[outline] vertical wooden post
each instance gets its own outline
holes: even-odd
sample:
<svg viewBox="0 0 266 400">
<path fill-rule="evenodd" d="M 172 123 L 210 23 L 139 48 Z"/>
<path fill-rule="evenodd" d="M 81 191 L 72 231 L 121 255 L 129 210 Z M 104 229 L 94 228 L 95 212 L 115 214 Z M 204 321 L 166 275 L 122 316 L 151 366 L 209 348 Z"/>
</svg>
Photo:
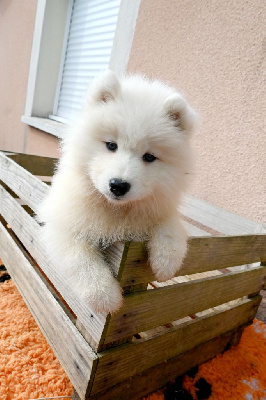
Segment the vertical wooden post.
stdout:
<svg viewBox="0 0 266 400">
<path fill-rule="evenodd" d="M 144 243 L 141 247 L 140 243 L 130 242 L 124 243 L 117 243 L 113 245 L 113 246 L 106 250 L 106 256 L 107 260 L 111 266 L 117 276 L 117 281 L 122 282 L 123 280 L 123 273 L 125 269 L 129 267 L 138 268 L 138 266 L 142 265 L 147 263 L 147 254 Z M 103 336 L 98 351 L 104 350 L 108 348 L 117 346 L 132 340 L 132 336 L 106 344 L 105 341 L 105 335 L 108 329 L 108 326 L 112 318 L 109 314 L 109 318 L 106 324 Z M 131 285 L 123 286 L 122 284 L 123 292 L 124 294 L 147 290 L 148 282 L 146 282 L 139 284 L 134 284 L 134 280 L 132 280 Z"/>
</svg>

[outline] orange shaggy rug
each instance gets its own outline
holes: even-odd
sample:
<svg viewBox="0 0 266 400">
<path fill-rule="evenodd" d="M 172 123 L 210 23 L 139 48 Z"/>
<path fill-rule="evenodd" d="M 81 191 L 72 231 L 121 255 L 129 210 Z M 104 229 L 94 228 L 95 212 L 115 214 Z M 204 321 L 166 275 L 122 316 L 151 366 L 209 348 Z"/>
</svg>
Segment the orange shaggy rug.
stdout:
<svg viewBox="0 0 266 400">
<path fill-rule="evenodd" d="M 8 278 L 7 273 L 3 271 L 0 287 L 0 400 L 24 400 L 65 396 L 71 397 L 73 388 L 70 382 L 33 319 L 15 286 L 11 280 L 4 280 L 3 273 Z M 245 329 L 240 344 L 212 360 L 192 370 L 185 376 L 172 381 L 162 390 L 145 397 L 145 400 L 193 400 L 205 399 L 214 400 L 249 400 L 266 399 L 266 325 L 256 319 L 253 324 Z"/>
</svg>

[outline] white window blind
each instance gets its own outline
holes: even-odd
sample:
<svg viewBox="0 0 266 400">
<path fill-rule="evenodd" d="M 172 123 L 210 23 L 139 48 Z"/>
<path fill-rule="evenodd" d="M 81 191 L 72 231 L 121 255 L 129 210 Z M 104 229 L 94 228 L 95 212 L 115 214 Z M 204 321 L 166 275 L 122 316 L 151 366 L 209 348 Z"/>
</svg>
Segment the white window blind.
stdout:
<svg viewBox="0 0 266 400">
<path fill-rule="evenodd" d="M 87 91 L 88 85 L 93 78 L 102 71 L 108 68 L 117 21 L 120 4 L 120 0 L 74 0 L 71 13 L 65 53 L 63 56 L 62 69 L 55 102 L 54 113 L 54 118 L 60 120 L 71 120 L 81 108 Z"/>
</svg>

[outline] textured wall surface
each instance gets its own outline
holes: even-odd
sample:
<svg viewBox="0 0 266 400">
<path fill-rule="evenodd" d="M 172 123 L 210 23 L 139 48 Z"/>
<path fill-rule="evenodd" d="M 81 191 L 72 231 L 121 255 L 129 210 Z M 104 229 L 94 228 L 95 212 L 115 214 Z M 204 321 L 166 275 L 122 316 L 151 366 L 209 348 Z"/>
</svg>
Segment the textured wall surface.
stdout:
<svg viewBox="0 0 266 400">
<path fill-rule="evenodd" d="M 36 6 L 35 1 L 31 0 L 12 1 L 8 0 L 2 0 L 0 3 L 0 90 L 0 121 L 1 125 L 0 138 L 0 148 L 16 151 L 23 151 L 25 147 L 25 142 L 26 136 L 25 131 L 26 127 L 25 124 L 21 123 L 20 119 L 24 112 L 30 58 Z"/>
<path fill-rule="evenodd" d="M 53 156 L 58 155 L 57 146 L 57 140 L 52 136 L 32 128 L 21 122 L 21 117 L 24 113 L 30 61 L 33 34 L 37 2 L 34 0 L 1 0 L 0 3 L 0 149 L 7 150 Z"/>
<path fill-rule="evenodd" d="M 201 123 L 200 132 L 196 136 L 194 141 L 197 152 L 197 165 L 190 190 L 196 196 L 244 216 L 265 223 L 266 178 L 265 157 L 266 141 L 265 128 L 266 102 L 265 95 L 266 65 L 265 61 L 266 47 L 265 29 L 266 9 L 264 0 L 236 0 L 228 2 L 222 2 L 218 0 L 199 1 L 185 0 L 142 0 L 128 70 L 132 72 L 139 72 L 151 77 L 160 78 L 174 85 L 185 94 L 192 106 L 199 112 Z"/>
</svg>

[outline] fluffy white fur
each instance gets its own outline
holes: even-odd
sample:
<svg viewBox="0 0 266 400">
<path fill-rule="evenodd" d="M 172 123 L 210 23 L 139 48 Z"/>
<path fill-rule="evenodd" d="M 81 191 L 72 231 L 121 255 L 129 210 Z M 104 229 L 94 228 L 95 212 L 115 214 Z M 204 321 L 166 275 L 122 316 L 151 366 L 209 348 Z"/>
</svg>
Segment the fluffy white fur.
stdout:
<svg viewBox="0 0 266 400">
<path fill-rule="evenodd" d="M 186 183 L 191 160 L 190 137 L 195 125 L 195 114 L 180 94 L 158 81 L 151 82 L 139 76 L 129 76 L 120 80 L 109 70 L 91 86 L 82 116 L 62 144 L 62 155 L 48 195 L 40 207 L 38 218 L 45 224 L 42 230 L 45 243 L 57 267 L 61 269 L 66 279 L 71 278 L 72 289 L 82 295 L 92 309 L 98 312 L 114 312 L 120 308 L 122 303 L 122 291 L 110 268 L 101 253 L 101 248 L 109 245 L 114 242 L 127 240 L 148 241 L 149 259 L 156 279 L 162 281 L 170 279 L 179 269 L 186 252 L 187 236 L 180 219 L 178 208 Z M 116 198 L 110 191 L 110 181 L 113 177 L 130 183 L 130 190 L 123 196 Z M 142 157 L 146 152 L 156 156 L 155 162 L 145 162 Z M 118 147 L 116 151 L 107 150 L 106 142 L 115 142 Z"/>
</svg>

